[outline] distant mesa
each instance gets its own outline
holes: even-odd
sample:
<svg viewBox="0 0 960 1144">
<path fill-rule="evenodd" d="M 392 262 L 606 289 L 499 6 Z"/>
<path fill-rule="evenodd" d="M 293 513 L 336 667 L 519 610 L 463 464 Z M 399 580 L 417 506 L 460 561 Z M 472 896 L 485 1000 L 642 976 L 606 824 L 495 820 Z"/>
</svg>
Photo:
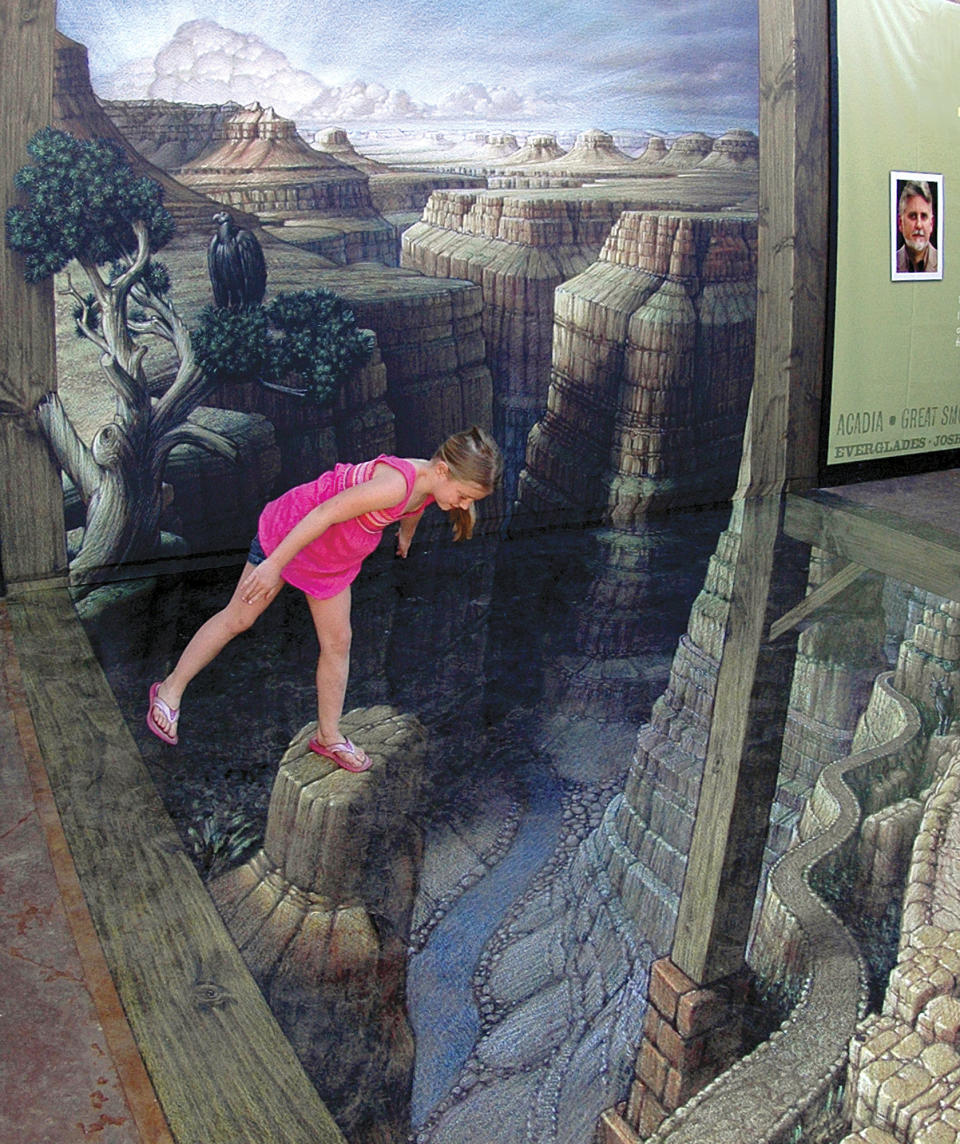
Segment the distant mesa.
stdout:
<svg viewBox="0 0 960 1144">
<path fill-rule="evenodd" d="M 496 160 L 515 155 L 520 149 L 517 137 L 512 134 L 491 134 L 486 136 L 477 158 Z"/>
<path fill-rule="evenodd" d="M 332 156 L 340 162 L 369 174 L 388 172 L 389 167 L 358 152 L 351 142 L 345 129 L 338 127 L 329 127 L 315 132 L 312 146 L 316 150 Z"/>
<path fill-rule="evenodd" d="M 675 140 L 663 161 L 663 165 L 678 169 L 692 168 L 699 166 L 713 150 L 714 142 L 713 138 L 703 132 L 693 132 L 681 136 Z"/>
<path fill-rule="evenodd" d="M 636 158 L 635 163 L 645 165 L 653 165 L 659 163 L 665 159 L 668 154 L 668 147 L 665 139 L 661 136 L 651 136 L 644 151 Z"/>
<path fill-rule="evenodd" d="M 615 146 L 613 137 L 610 133 L 599 129 L 591 129 L 578 135 L 573 147 L 564 155 L 549 162 L 545 166 L 572 170 L 576 169 L 591 170 L 621 168 L 631 168 L 635 160 Z"/>
<path fill-rule="evenodd" d="M 759 170 L 759 139 L 753 132 L 740 129 L 729 131 L 715 140 L 711 151 L 703 160 L 701 166 L 722 169 Z"/>
<path fill-rule="evenodd" d="M 547 134 L 528 137 L 522 148 L 509 155 L 509 165 L 533 164 L 549 162 L 564 155 L 564 150 L 558 145 L 556 136 Z"/>
<path fill-rule="evenodd" d="M 566 153 L 559 144 L 555 135 L 539 135 L 530 138 L 523 149 L 515 158 L 522 161 L 543 162 L 562 157 Z"/>
<path fill-rule="evenodd" d="M 252 103 L 224 122 L 225 140 L 180 169 L 178 175 L 187 185 L 231 206 L 254 211 L 259 214 L 289 217 L 302 212 L 317 212 L 333 214 L 371 215 L 375 213 L 370 197 L 367 175 L 330 154 L 313 149 L 298 134 L 293 121 L 279 116 L 274 109 Z"/>
<path fill-rule="evenodd" d="M 175 180 L 170 174 L 146 160 L 128 141 L 102 108 L 95 95 L 90 80 L 87 48 L 57 31 L 55 41 L 54 110 L 53 126 L 70 133 L 80 139 L 106 138 L 120 144 L 130 165 L 138 174 L 147 176 L 161 185 L 164 191 L 164 204 L 172 215 L 180 231 L 202 230 L 209 233 L 213 213 L 218 209 L 218 203 Z M 236 222 L 247 227 L 256 227 L 258 221 L 254 216 L 237 214 Z"/>
</svg>

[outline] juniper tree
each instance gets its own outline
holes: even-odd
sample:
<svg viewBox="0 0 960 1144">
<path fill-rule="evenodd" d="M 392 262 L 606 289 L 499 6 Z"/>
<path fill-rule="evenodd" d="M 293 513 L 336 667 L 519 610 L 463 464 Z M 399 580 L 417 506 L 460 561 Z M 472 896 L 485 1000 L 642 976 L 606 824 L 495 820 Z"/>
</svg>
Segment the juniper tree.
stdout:
<svg viewBox="0 0 960 1144">
<path fill-rule="evenodd" d="M 99 428 L 89 445 L 80 439 L 55 391 L 36 410 L 60 464 L 78 489 L 87 511 L 82 543 L 70 563 L 73 582 L 97 578 L 106 567 L 155 555 L 159 551 L 164 471 L 170 452 L 182 443 L 235 459 L 237 447 L 224 436 L 186 420 L 214 384 L 241 379 L 280 380 L 293 368 L 307 383 L 301 392 L 319 401 L 328 401 L 345 375 L 369 356 L 372 344 L 340 301 L 322 290 L 278 297 L 268 306 L 229 311 L 207 307 L 194 336 L 169 300 L 169 273 L 153 256 L 173 237 L 173 218 L 163 205 L 161 185 L 132 171 L 120 145 L 107 139 L 80 140 L 63 131 L 47 127 L 36 134 L 26 148 L 34 163 L 19 170 L 14 180 L 27 201 L 6 212 L 7 245 L 23 254 L 25 278 L 34 283 L 68 270 L 66 291 L 73 297 L 75 330 L 99 351 L 100 365 L 117 398 L 115 419 Z M 160 397 L 155 399 L 143 363 L 152 339 L 160 339 L 175 350 L 176 376 Z M 73 264 L 82 270 L 87 290 L 73 282 Z"/>
</svg>

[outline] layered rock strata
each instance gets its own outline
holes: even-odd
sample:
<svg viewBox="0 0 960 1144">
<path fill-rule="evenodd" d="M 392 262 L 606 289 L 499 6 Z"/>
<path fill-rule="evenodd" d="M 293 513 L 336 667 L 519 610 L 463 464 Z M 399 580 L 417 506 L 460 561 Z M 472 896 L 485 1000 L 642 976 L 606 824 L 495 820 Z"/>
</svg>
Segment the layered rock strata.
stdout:
<svg viewBox="0 0 960 1144">
<path fill-rule="evenodd" d="M 509 167 L 529 164 L 536 164 L 548 162 L 562 157 L 565 153 L 558 143 L 555 135 L 546 134 L 528 137 L 523 146 L 507 157 L 504 164 Z"/>
<path fill-rule="evenodd" d="M 831 604 L 829 618 L 814 623 L 799 635 L 790 703 L 784 736 L 777 792 L 771 815 L 771 824 L 765 866 L 769 866 L 789 843 L 803 807 L 824 765 L 850 754 L 857 723 L 868 702 L 875 677 L 890 666 L 883 651 L 885 631 L 882 579 L 874 577 L 859 582 Z M 841 568 L 841 559 L 814 548 L 811 554 L 809 588 L 814 589 Z"/>
<path fill-rule="evenodd" d="M 663 165 L 678 169 L 686 169 L 699 166 L 709 157 L 714 147 L 714 139 L 702 132 L 693 132 L 678 137 L 672 144 L 663 160 Z"/>
<path fill-rule="evenodd" d="M 503 160 L 519 153 L 520 148 L 516 135 L 508 134 L 493 134 L 486 137 L 477 157 L 482 160 L 486 159 L 495 160 Z"/>
<path fill-rule="evenodd" d="M 714 141 L 711 151 L 702 161 L 700 165 L 704 168 L 719 168 L 759 170 L 759 139 L 754 133 L 744 130 L 731 130 Z"/>
<path fill-rule="evenodd" d="M 446 436 L 474 423 L 489 429 L 492 423 L 492 379 L 486 363 L 482 321 L 482 294 L 471 282 L 428 278 L 410 271 L 367 264 L 319 274 L 316 283 L 333 291 L 345 300 L 362 326 L 375 332 L 386 378 L 386 399 L 395 420 L 395 449 L 400 455 L 429 457 Z"/>
<path fill-rule="evenodd" d="M 178 177 L 189 186 L 227 205 L 269 216 L 283 217 L 306 212 L 373 216 L 366 175 L 328 155 L 313 149 L 298 135 L 294 123 L 277 115 L 272 109 L 253 103 L 224 122 L 224 143 L 202 154 L 179 170 Z"/>
<path fill-rule="evenodd" d="M 312 148 L 334 157 L 339 162 L 370 174 L 390 170 L 387 166 L 358 152 L 352 144 L 346 131 L 342 128 L 332 127 L 315 132 Z"/>
<path fill-rule="evenodd" d="M 632 158 L 616 146 L 612 135 L 604 130 L 592 129 L 578 135 L 572 148 L 565 154 L 547 162 L 544 167 L 552 170 L 559 169 L 566 171 L 587 171 L 605 173 L 614 170 L 629 169 L 633 163 Z"/>
<path fill-rule="evenodd" d="M 701 513 L 685 527 L 651 520 L 635 531 L 589 530 L 589 546 L 571 552 L 572 561 L 589 572 L 589 581 L 577 583 L 576 628 L 546 659 L 543 712 L 538 721 L 538 737 L 560 776 L 579 783 L 592 775 L 620 775 L 636 744 L 637 730 L 660 693 L 670 659 L 658 650 L 674 642 L 664 634 L 671 630 L 673 616 L 684 606 L 676 601 L 691 601 L 702 583 L 703 562 L 690 556 L 694 547 L 698 556 L 714 540 L 720 523 L 717 513 Z"/>
<path fill-rule="evenodd" d="M 282 458 L 272 490 L 284 489 L 311 480 L 343 458 L 364 458 L 394 452 L 396 443 L 394 418 L 387 403 L 387 373 L 379 351 L 375 348 L 372 359 L 345 379 L 330 405 L 318 406 L 306 398 L 251 382 L 221 386 L 208 397 L 208 404 L 225 409 L 241 409 L 260 415 L 273 425 Z"/>
<path fill-rule="evenodd" d="M 668 147 L 665 139 L 660 136 L 651 136 L 644 151 L 639 155 L 635 161 L 638 166 L 655 165 L 665 158 L 668 153 Z"/>
<path fill-rule="evenodd" d="M 896 670 L 896 686 L 911 698 L 925 714 L 929 726 L 946 734 L 952 727 L 960 697 L 960 603 L 915 589 L 908 606 L 907 621 L 911 631 L 901 647 Z"/>
<path fill-rule="evenodd" d="M 150 162 L 167 171 L 177 170 L 205 151 L 222 143 L 225 139 L 224 123 L 242 109 L 238 103 L 214 104 L 194 104 L 155 99 L 137 100 L 104 100 L 101 104 L 106 114 L 129 143 Z"/>
<path fill-rule="evenodd" d="M 210 229 L 212 215 L 220 208 L 217 202 L 176 180 L 159 167 L 149 162 L 135 150 L 106 114 L 95 96 L 91 85 L 87 49 L 82 45 L 57 32 L 54 83 L 54 126 L 66 131 L 81 139 L 104 138 L 115 141 L 123 148 L 126 158 L 137 173 L 150 177 L 164 188 L 164 204 L 173 216 L 180 232 Z M 235 216 L 239 224 L 255 228 L 258 220 L 252 214 L 244 213 Z"/>
<path fill-rule="evenodd" d="M 627 528 L 652 508 L 717 501 L 733 491 L 752 373 L 755 320 L 756 222 L 752 217 L 628 212 L 621 217 L 604 246 L 598 261 L 556 290 L 552 365 L 546 413 L 531 431 L 518 489 L 518 504 L 536 519 L 599 520 Z"/>
<path fill-rule="evenodd" d="M 913 852 L 901 924 L 900 948 L 880 1012 L 869 1015 L 861 1024 L 851 1042 L 846 1109 L 851 1131 L 841 1144 L 875 1140 L 890 1144 L 960 1138 L 960 1053 L 958 1049 L 960 1010 L 957 989 L 960 978 L 960 903 L 955 872 L 957 847 L 960 843 L 960 815 L 956 812 L 960 785 L 960 757 L 954 737 L 944 771 L 925 803 Z"/>
<path fill-rule="evenodd" d="M 414 1056 L 413 1036 L 405 1012 L 406 955 L 416 874 L 423 842 L 414 821 L 426 738 L 416 721 L 380 706 L 348 713 L 343 730 L 363 743 L 375 762 L 371 770 L 355 776 L 312 753 L 306 745 L 316 726 L 304 727 L 283 757 L 272 794 L 264 845 L 253 859 L 211 884 L 211 893 L 246 962 L 312 1081 L 345 1135 L 358 1144 L 404 1139 L 409 1121 L 409 1098 Z"/>
<path fill-rule="evenodd" d="M 438 192 L 429 200 L 422 219 L 403 234 L 401 264 L 431 277 L 467 279 L 482 287 L 483 329 L 495 393 L 495 430 L 508 458 L 520 456 L 528 430 L 545 406 L 551 361 L 553 299 L 557 285 L 588 267 L 623 207 L 622 201 L 586 199 L 578 201 L 508 195 Z M 515 459 L 503 482 L 509 496 L 516 484 Z"/>
</svg>

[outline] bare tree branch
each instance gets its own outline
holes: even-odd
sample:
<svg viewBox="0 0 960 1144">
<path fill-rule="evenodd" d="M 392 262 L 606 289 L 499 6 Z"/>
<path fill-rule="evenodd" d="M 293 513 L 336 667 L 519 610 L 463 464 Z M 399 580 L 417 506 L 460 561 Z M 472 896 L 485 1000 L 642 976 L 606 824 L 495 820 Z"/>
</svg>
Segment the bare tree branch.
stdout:
<svg viewBox="0 0 960 1144">
<path fill-rule="evenodd" d="M 157 444 L 157 456 L 162 465 L 172 449 L 182 444 L 197 446 L 210 453 L 224 457 L 234 462 L 238 460 L 240 453 L 238 446 L 231 440 L 218 432 L 193 423 L 183 423 L 161 436 Z"/>
<path fill-rule="evenodd" d="M 143 220 L 137 219 L 131 224 L 137 240 L 137 250 L 127 270 L 111 283 L 118 307 L 123 307 L 132 288 L 139 280 L 150 259 L 149 242 L 149 231 Z"/>
<path fill-rule="evenodd" d="M 131 373 L 118 361 L 116 356 L 108 350 L 101 355 L 100 364 L 120 402 L 118 414 L 122 422 L 128 426 L 139 420 L 149 416 L 151 400 L 148 390 L 136 379 L 136 373 Z M 147 350 L 146 346 L 137 346 L 133 354 L 134 367 L 138 368 Z"/>
<path fill-rule="evenodd" d="M 80 439 L 57 394 L 52 391 L 37 407 L 37 417 L 46 434 L 61 467 L 77 488 L 86 506 L 100 485 L 101 473 L 88 446 Z"/>
</svg>

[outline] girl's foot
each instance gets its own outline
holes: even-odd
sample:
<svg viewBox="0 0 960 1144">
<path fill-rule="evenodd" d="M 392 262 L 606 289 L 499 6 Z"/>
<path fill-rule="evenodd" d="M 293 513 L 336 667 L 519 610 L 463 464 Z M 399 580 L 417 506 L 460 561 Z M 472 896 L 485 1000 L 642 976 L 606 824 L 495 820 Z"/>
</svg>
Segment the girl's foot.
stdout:
<svg viewBox="0 0 960 1144">
<path fill-rule="evenodd" d="M 318 739 L 314 738 L 309 741 L 310 750 L 317 754 L 334 762 L 343 769 L 353 773 L 361 773 L 369 769 L 372 764 L 372 759 L 361 749 L 357 747 L 348 739 L 326 745 L 320 743 Z"/>
<path fill-rule="evenodd" d="M 156 682 L 151 685 L 149 696 L 149 703 L 146 718 L 147 726 L 156 736 L 169 745 L 174 745 L 178 743 L 177 727 L 180 711 L 172 708 L 159 696 L 160 683 Z"/>
</svg>

